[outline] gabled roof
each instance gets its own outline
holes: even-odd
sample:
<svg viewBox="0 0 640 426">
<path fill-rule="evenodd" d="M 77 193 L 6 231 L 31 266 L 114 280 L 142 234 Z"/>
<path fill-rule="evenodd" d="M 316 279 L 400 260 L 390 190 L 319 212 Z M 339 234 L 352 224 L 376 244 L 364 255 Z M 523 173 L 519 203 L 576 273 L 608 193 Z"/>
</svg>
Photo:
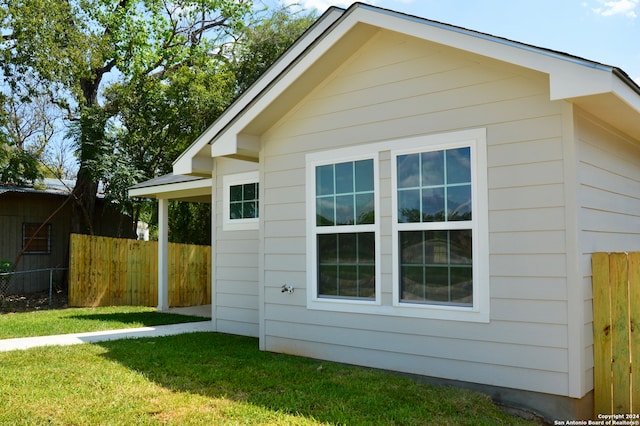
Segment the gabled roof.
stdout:
<svg viewBox="0 0 640 426">
<path fill-rule="evenodd" d="M 342 61 L 358 49 L 360 45 L 380 29 L 390 30 L 509 63 L 549 75 L 551 100 L 568 100 L 632 136 L 640 139 L 640 88 L 621 69 L 564 53 L 534 46 L 455 26 L 360 3 L 355 3 L 347 9 L 331 8 L 270 68 L 203 133 L 183 153 L 174 164 L 174 174 L 197 175 L 211 175 L 213 156 L 227 156 L 256 160 L 259 149 L 259 135 L 267 126 L 291 107 Z"/>
</svg>

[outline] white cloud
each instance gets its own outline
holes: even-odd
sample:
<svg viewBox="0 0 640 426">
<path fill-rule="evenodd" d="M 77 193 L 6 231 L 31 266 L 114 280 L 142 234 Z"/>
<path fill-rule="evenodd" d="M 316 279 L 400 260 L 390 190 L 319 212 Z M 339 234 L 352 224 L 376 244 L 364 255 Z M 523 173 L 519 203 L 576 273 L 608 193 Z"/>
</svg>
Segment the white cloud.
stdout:
<svg viewBox="0 0 640 426">
<path fill-rule="evenodd" d="M 298 2 L 303 6 L 304 9 L 316 9 L 320 12 L 326 11 L 329 7 L 334 6 L 346 8 L 355 1 L 335 0 L 302 0 Z"/>
<path fill-rule="evenodd" d="M 605 17 L 617 15 L 623 15 L 629 18 L 633 19 L 637 17 L 637 11 L 639 4 L 639 0 L 611 0 L 609 1 L 599 0 L 603 7 L 598 7 L 592 9 L 595 13 Z"/>
<path fill-rule="evenodd" d="M 368 4 L 381 6 L 381 2 L 385 3 L 384 7 L 394 9 L 394 3 L 402 4 L 405 5 L 410 4 L 415 2 L 415 0 L 389 0 L 385 1 L 381 0 L 280 0 L 280 3 L 285 4 L 290 4 L 299 5 L 302 9 L 309 10 L 315 9 L 322 13 L 326 11 L 329 7 L 334 6 L 344 8 L 348 8 L 349 6 L 357 1 Z"/>
</svg>

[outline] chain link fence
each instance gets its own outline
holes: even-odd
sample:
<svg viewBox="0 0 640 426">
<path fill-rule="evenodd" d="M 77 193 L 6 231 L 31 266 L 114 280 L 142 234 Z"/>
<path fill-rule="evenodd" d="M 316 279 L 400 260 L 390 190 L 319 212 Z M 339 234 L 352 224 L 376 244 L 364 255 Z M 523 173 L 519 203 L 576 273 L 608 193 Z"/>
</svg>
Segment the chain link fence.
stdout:
<svg viewBox="0 0 640 426">
<path fill-rule="evenodd" d="M 0 273 L 0 300 L 4 299 L 8 293 L 12 278 L 17 275 L 23 274 L 42 273 L 48 273 L 49 285 L 49 302 L 51 303 L 52 298 L 53 286 L 53 282 L 54 272 L 59 271 L 66 271 L 68 268 L 48 268 L 44 269 L 41 269 L 25 271 L 10 272 L 6 272 Z"/>
</svg>

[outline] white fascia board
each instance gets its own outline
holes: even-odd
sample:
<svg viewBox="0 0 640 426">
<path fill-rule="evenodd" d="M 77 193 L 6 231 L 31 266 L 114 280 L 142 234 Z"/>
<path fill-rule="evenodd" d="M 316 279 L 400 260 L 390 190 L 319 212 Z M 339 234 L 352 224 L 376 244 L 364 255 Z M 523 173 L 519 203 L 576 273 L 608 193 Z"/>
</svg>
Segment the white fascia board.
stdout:
<svg viewBox="0 0 640 426">
<path fill-rule="evenodd" d="M 640 113 L 640 89 L 635 90 L 627 83 L 623 81 L 621 77 L 615 76 L 616 78 L 613 79 L 613 92 L 634 109 Z"/>
<path fill-rule="evenodd" d="M 386 11 L 362 10 L 367 16 L 366 21 L 371 24 L 448 46 L 544 73 L 550 76 L 551 100 L 565 99 L 596 94 L 622 91 L 633 95 L 632 98 L 639 98 L 628 86 L 613 74 L 612 67 L 556 52 L 461 28 Z"/>
<path fill-rule="evenodd" d="M 131 189 L 129 191 L 129 197 L 150 198 L 181 198 L 206 195 L 211 194 L 212 188 L 212 178 L 203 178 L 203 179 L 153 186 Z"/>
<path fill-rule="evenodd" d="M 331 8 L 295 43 L 248 89 L 180 155 L 174 163 L 174 173 L 185 174 L 192 174 L 190 160 L 201 152 L 211 155 L 207 145 L 212 143 L 214 138 L 251 104 L 255 97 L 259 96 L 266 87 L 275 79 L 300 55 L 340 17 L 344 11 L 337 8 Z M 229 151 L 225 148 L 224 152 Z"/>
<path fill-rule="evenodd" d="M 218 136 L 212 145 L 212 156 L 231 155 L 238 151 L 237 138 L 245 127 L 250 123 L 282 93 L 301 76 L 323 55 L 351 29 L 361 21 L 356 14 L 350 14 L 338 23 L 336 27 L 322 37 L 314 47 L 303 55 L 295 59 L 296 64 L 285 73 L 277 75 L 272 79 L 273 84 L 268 90 L 262 93 L 254 99 L 254 104 L 240 115 L 236 116 L 232 124 L 225 129 L 224 133 Z"/>
<path fill-rule="evenodd" d="M 581 67 L 572 67 L 562 66 L 549 73 L 550 77 L 550 84 L 551 100 L 567 99 L 584 96 L 613 92 L 614 81 L 615 77 L 611 71 L 605 71 L 601 69 Z"/>
</svg>

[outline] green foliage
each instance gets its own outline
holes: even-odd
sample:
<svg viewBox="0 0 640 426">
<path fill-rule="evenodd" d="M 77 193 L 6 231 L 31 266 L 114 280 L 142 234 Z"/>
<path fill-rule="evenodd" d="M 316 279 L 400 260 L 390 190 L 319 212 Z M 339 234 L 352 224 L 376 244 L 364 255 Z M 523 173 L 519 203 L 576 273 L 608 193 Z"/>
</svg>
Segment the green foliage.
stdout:
<svg viewBox="0 0 640 426">
<path fill-rule="evenodd" d="M 11 272 L 13 264 L 9 261 L 8 260 L 0 259 L 0 273 L 4 273 Z"/>
<path fill-rule="evenodd" d="M 218 117 L 224 109 L 281 55 L 315 20 L 314 14 L 293 13 L 287 6 L 255 12 L 252 0 L 183 0 L 176 2 L 157 0 L 10 0 L 0 12 L 0 28 L 5 40 L 0 43 L 0 68 L 4 75 L 4 81 L 23 105 L 33 105 L 36 99 L 47 99 L 64 114 L 71 130 L 67 136 L 75 141 L 79 165 L 77 188 L 92 188 L 100 179 L 105 185 L 107 199 L 136 221 L 146 207 L 128 197 L 127 188 L 140 181 L 170 172 L 172 163 L 188 145 Z M 198 243 L 210 220 L 204 216 L 205 207 L 188 208 L 178 207 L 172 233 L 175 239 L 182 241 L 196 235 Z M 0 142 L 0 164 L 7 180 L 31 179 L 38 168 L 27 156 L 11 152 L 11 160 Z M 82 197 L 81 218 L 92 216 L 92 205 L 86 193 Z M 93 229 L 85 223 L 85 229 Z"/>
<path fill-rule="evenodd" d="M 181 202 L 171 202 L 169 206 L 169 241 L 176 243 L 184 243 L 204 245 L 211 245 L 211 204 L 204 204 Z"/>
<path fill-rule="evenodd" d="M 0 63 L 5 85 L 13 90 L 21 89 L 21 101 L 28 104 L 38 97 L 43 96 L 65 113 L 68 123 L 74 123 L 71 134 L 75 139 L 79 164 L 76 191 L 95 188 L 99 179 L 107 180 L 113 176 L 104 172 L 106 164 L 128 164 L 130 159 L 125 157 L 123 161 L 105 157 L 121 154 L 123 150 L 108 128 L 124 119 L 117 107 L 124 102 L 109 104 L 105 91 L 115 81 L 135 96 L 132 90 L 167 84 L 171 87 L 174 78 L 179 80 L 192 69 L 197 74 L 205 69 L 217 73 L 217 64 L 226 64 L 231 56 L 230 47 L 234 45 L 234 33 L 240 31 L 252 9 L 252 0 L 182 0 L 175 2 L 156 0 L 14 0 L 4 2 L 0 15 L 0 31 L 3 35 L 0 45 Z M 72 228 L 77 232 L 90 232 L 95 196 L 88 190 L 78 198 L 80 204 L 73 209 Z M 164 145 L 151 155 L 160 156 L 150 167 L 166 166 L 185 141 L 151 140 Z M 140 167 L 130 172 L 118 171 L 115 176 L 142 175 L 150 177 L 156 173 L 143 173 Z M 176 93 L 172 99 L 175 106 L 189 105 L 191 100 Z M 192 131 L 182 132 L 170 128 L 167 134 L 194 135 Z M 109 188 L 116 188 L 127 179 L 115 179 Z M 201 129 L 203 119 L 188 122 Z M 114 193 L 123 193 L 122 187 Z M 144 100 L 145 92 L 138 96 Z M 152 118 L 146 124 L 154 124 Z"/>
<path fill-rule="evenodd" d="M 33 154 L 13 144 L 3 141 L 0 137 L 0 184 L 7 184 L 21 186 L 34 181 L 43 177 L 38 160 Z"/>
<path fill-rule="evenodd" d="M 238 49 L 238 59 L 233 66 L 236 76 L 238 92 L 243 92 L 283 54 L 316 20 L 318 16 L 314 13 L 293 12 L 291 7 L 281 6 L 262 15 L 251 25 L 245 27 L 242 36 L 243 40 Z"/>
</svg>

